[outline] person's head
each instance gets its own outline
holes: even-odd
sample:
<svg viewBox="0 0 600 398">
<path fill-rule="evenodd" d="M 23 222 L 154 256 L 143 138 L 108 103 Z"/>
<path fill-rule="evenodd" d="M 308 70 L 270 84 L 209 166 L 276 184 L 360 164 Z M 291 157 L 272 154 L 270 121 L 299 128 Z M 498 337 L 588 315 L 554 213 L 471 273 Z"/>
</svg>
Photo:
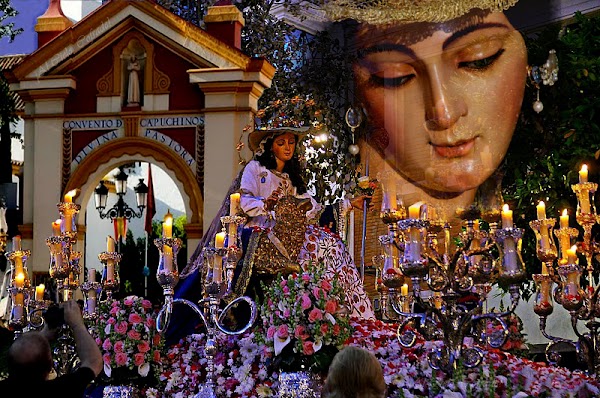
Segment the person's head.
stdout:
<svg viewBox="0 0 600 398">
<path fill-rule="evenodd" d="M 329 370 L 323 390 L 323 398 L 381 398 L 385 397 L 386 391 L 386 386 L 381 365 L 375 356 L 366 350 L 358 347 L 347 346 L 335 356 Z"/>
<path fill-rule="evenodd" d="M 256 160 L 263 166 L 270 170 L 279 170 L 289 174 L 292 184 L 296 187 L 298 195 L 306 192 L 306 185 L 302 178 L 302 169 L 296 151 L 296 149 L 299 139 L 306 134 L 306 129 L 289 129 L 260 130 L 253 131 L 249 136 L 249 147 L 254 151 Z"/>
<path fill-rule="evenodd" d="M 355 28 L 355 44 L 358 56 L 353 68 L 358 100 L 365 106 L 371 131 L 367 138 L 369 144 L 382 154 L 387 163 L 407 180 L 436 196 L 452 195 L 477 188 L 497 169 L 505 155 L 514 131 L 523 98 L 526 76 L 527 59 L 524 41 L 502 12 L 489 12 L 476 9 L 458 18 L 443 22 L 390 23 L 383 25 L 358 24 Z"/>
<path fill-rule="evenodd" d="M 10 377 L 20 379 L 26 378 L 32 381 L 42 381 L 46 379 L 51 370 L 53 365 L 50 345 L 47 339 L 39 332 L 29 332 L 24 334 L 14 341 L 8 351 L 7 365 Z"/>
</svg>

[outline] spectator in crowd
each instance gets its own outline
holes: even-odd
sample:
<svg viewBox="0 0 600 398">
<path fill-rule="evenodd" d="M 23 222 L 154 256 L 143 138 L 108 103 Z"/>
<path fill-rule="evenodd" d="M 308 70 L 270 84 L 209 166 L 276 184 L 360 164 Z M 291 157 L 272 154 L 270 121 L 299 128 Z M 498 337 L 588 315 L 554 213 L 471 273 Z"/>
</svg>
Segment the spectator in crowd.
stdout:
<svg viewBox="0 0 600 398">
<path fill-rule="evenodd" d="M 357 347 L 351 346 L 347 346 L 335 356 L 329 370 L 327 378 L 323 390 L 322 398 L 384 398 L 386 393 L 386 386 L 381 365 L 375 356 L 367 350 Z"/>
<path fill-rule="evenodd" d="M 85 326 L 78 304 L 74 300 L 61 304 L 64 311 L 64 321 L 70 328 L 73 334 L 77 353 L 80 360 L 80 366 L 75 372 L 61 376 L 53 380 L 47 380 L 53 366 L 50 344 L 43 332 L 27 332 L 14 341 L 8 352 L 8 361 L 9 378 L 0 382 L 0 390 L 8 396 L 31 397 L 37 397 L 41 396 L 69 398 L 82 397 L 87 386 L 103 370 L 103 363 L 101 353 L 97 345 Z"/>
</svg>

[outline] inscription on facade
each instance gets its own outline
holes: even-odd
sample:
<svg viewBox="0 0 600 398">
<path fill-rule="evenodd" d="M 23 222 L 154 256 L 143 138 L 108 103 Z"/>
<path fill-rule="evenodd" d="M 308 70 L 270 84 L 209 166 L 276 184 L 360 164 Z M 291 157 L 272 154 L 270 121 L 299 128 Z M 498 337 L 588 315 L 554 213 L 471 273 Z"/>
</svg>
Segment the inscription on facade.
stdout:
<svg viewBox="0 0 600 398">
<path fill-rule="evenodd" d="M 66 130 L 109 130 L 118 129 L 123 126 L 123 119 L 84 119 L 82 120 L 67 120 L 63 122 L 63 128 Z"/>
<path fill-rule="evenodd" d="M 178 116 L 176 117 L 162 117 L 146 118 L 140 119 L 140 127 L 144 128 L 171 127 L 196 126 L 203 123 L 203 118 L 199 116 Z"/>
<path fill-rule="evenodd" d="M 144 134 L 144 137 L 154 140 L 168 147 L 180 156 L 184 161 L 190 167 L 195 174 L 196 171 L 196 163 L 194 157 L 188 152 L 184 148 L 181 144 L 174 140 L 170 137 L 159 132 L 154 130 L 147 129 Z"/>
<path fill-rule="evenodd" d="M 84 160 L 87 155 L 100 146 L 110 141 L 119 137 L 118 131 L 114 130 L 101 135 L 90 142 L 78 153 L 73 160 L 71 164 L 71 168 L 72 170 L 80 164 Z"/>
</svg>

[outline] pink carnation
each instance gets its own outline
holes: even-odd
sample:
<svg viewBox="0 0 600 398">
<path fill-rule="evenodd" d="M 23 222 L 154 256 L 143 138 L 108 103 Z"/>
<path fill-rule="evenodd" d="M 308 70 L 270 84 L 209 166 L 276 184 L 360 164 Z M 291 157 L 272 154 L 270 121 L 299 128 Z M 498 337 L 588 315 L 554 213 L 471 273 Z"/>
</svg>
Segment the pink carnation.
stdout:
<svg viewBox="0 0 600 398">
<path fill-rule="evenodd" d="M 138 351 L 141 353 L 145 353 L 149 351 L 150 350 L 150 346 L 148 342 L 149 341 L 143 340 L 141 342 L 137 344 Z"/>
<path fill-rule="evenodd" d="M 276 333 L 277 337 L 284 339 L 286 339 L 289 335 L 289 333 L 287 325 L 280 325 L 278 328 Z"/>
<path fill-rule="evenodd" d="M 133 324 L 138 324 L 142 322 L 143 320 L 143 319 L 140 315 L 136 313 L 133 313 L 129 315 L 128 321 Z"/>
<path fill-rule="evenodd" d="M 318 320 L 322 320 L 323 319 L 323 315 L 321 311 L 319 309 L 315 308 L 309 312 L 308 318 L 309 322 L 313 323 Z"/>
<path fill-rule="evenodd" d="M 105 339 L 102 345 L 103 350 L 108 351 L 112 348 L 112 344 L 110 340 L 108 339 L 109 338 Z"/>
<path fill-rule="evenodd" d="M 114 345 L 114 351 L 117 352 L 123 352 L 124 350 L 124 342 L 122 341 L 116 341 Z"/>
<path fill-rule="evenodd" d="M 141 337 L 140 333 L 134 330 L 129 330 L 127 334 L 128 337 L 133 340 L 139 340 Z"/>
<path fill-rule="evenodd" d="M 325 305 L 325 311 L 328 313 L 333 314 L 338 310 L 338 306 L 336 301 L 332 300 L 328 300 Z"/>
<path fill-rule="evenodd" d="M 127 332 L 128 326 L 127 322 L 126 321 L 122 321 L 115 325 L 115 331 L 119 334 L 124 334 Z"/>
<path fill-rule="evenodd" d="M 134 364 L 135 366 L 139 366 L 143 364 L 145 361 L 145 355 L 142 353 L 136 353 L 134 356 Z"/>
<path fill-rule="evenodd" d="M 310 297 L 306 293 L 302 295 L 301 300 L 301 306 L 303 310 L 309 309 L 312 305 L 312 303 Z"/>
<path fill-rule="evenodd" d="M 267 336 L 269 339 L 273 339 L 274 336 L 277 330 L 278 329 L 274 326 L 270 326 L 267 331 Z"/>
<path fill-rule="evenodd" d="M 303 351 L 305 355 L 310 355 L 314 354 L 314 347 L 312 342 L 310 341 L 304 341 L 303 344 Z"/>
<path fill-rule="evenodd" d="M 117 366 L 123 366 L 127 364 L 128 360 L 127 355 L 124 353 L 120 352 L 115 354 L 115 362 Z"/>
</svg>

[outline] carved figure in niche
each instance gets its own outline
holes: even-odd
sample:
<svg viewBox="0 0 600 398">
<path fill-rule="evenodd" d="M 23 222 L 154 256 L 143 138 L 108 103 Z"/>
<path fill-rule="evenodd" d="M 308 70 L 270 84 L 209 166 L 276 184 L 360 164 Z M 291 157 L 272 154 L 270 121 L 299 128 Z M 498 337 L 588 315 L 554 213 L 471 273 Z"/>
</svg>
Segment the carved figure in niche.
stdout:
<svg viewBox="0 0 600 398">
<path fill-rule="evenodd" d="M 127 69 L 129 72 L 128 86 L 127 93 L 127 106 L 140 106 L 140 80 L 139 75 L 141 68 L 139 63 L 135 55 L 132 55 L 128 64 Z"/>
</svg>

